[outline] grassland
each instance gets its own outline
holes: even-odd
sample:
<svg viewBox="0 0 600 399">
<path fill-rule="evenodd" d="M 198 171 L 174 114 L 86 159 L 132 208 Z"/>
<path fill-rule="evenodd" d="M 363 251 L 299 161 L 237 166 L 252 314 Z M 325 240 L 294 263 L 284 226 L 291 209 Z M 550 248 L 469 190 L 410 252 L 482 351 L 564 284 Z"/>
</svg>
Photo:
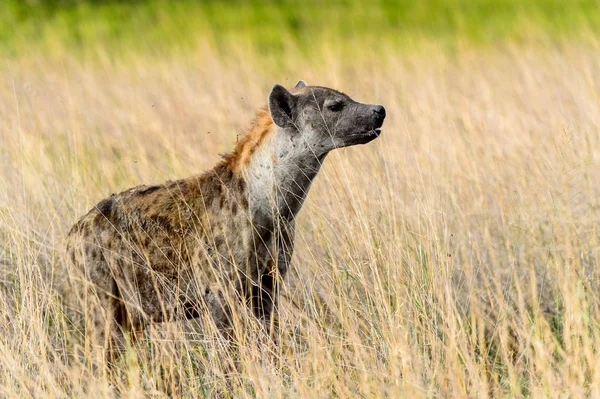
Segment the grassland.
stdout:
<svg viewBox="0 0 600 399">
<path fill-rule="evenodd" d="M 5 2 L 0 27 L 3 59 L 0 72 L 0 397 L 213 397 L 217 395 L 236 397 L 600 397 L 600 272 L 600 47 L 593 22 L 599 15 L 594 2 L 471 2 L 454 1 L 448 4 L 430 1 L 402 7 L 381 2 L 369 12 L 375 22 L 364 25 L 359 2 L 325 7 L 338 10 L 332 22 L 310 22 L 319 6 L 310 2 L 296 14 L 291 4 L 236 3 L 242 14 L 214 2 L 170 6 L 161 2 L 132 5 L 78 3 L 66 8 L 32 8 Z M 108 374 L 80 330 L 68 322 L 59 294 L 66 270 L 61 255 L 66 231 L 90 207 L 109 194 L 142 183 L 156 183 L 202 172 L 230 150 L 276 82 L 292 85 L 299 79 L 344 90 L 356 99 L 384 104 L 389 114 L 382 137 L 367 145 L 330 154 L 299 217 L 293 270 L 286 283 L 277 345 L 251 318 L 239 323 L 235 345 L 190 323 L 157 324 Z M 136 23 L 126 30 L 122 22 L 134 14 Z"/>
<path fill-rule="evenodd" d="M 5 0 L 0 5 L 0 54 L 19 55 L 40 51 L 59 57 L 74 53 L 90 57 L 126 58 L 132 54 L 148 53 L 162 56 L 173 53 L 186 54 L 197 49 L 199 44 L 207 43 L 220 50 L 220 57 L 226 56 L 232 49 L 241 48 L 268 58 L 269 64 L 296 52 L 313 57 L 329 45 L 347 57 L 358 57 L 364 52 L 356 52 L 356 44 L 394 51 L 420 51 L 423 43 L 434 42 L 448 52 L 464 46 L 480 46 L 538 41 L 556 42 L 565 38 L 583 38 L 600 33 L 600 8 L 596 0 L 498 0 L 437 0 L 403 1 L 378 0 L 371 2 L 352 0 L 299 2 L 295 1 L 234 0 L 228 2 L 187 0 L 175 2 L 164 0 L 120 1 L 34 1 Z"/>
</svg>

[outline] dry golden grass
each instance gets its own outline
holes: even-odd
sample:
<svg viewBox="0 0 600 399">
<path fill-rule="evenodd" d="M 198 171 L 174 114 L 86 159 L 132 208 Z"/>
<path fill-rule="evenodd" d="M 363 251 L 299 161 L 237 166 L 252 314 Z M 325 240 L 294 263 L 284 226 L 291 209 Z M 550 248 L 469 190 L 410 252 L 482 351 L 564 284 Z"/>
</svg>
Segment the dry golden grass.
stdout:
<svg viewBox="0 0 600 399">
<path fill-rule="evenodd" d="M 330 53 L 317 61 L 287 60 L 283 69 L 265 67 L 253 53 L 225 61 L 208 46 L 185 58 L 162 60 L 140 58 L 125 65 L 107 61 L 50 60 L 39 56 L 8 60 L 0 68 L 0 397 L 110 397 L 116 393 L 129 398 L 168 395 L 254 397 L 476 397 L 499 396 L 574 397 L 600 395 L 600 291 L 600 201 L 600 53 L 595 46 L 536 49 L 521 47 L 459 52 L 451 55 L 372 53 L 371 61 L 344 63 Z M 275 83 L 294 84 L 297 79 L 341 89 L 360 101 L 384 103 L 389 114 L 383 135 L 374 143 L 330 154 L 298 220 L 297 245 L 282 304 L 279 343 L 275 345 L 256 323 L 246 323 L 235 345 L 212 333 L 199 334 L 187 323 L 157 325 L 130 350 L 111 374 L 86 353 L 84 336 L 65 317 L 57 292 L 65 273 L 60 253 L 69 226 L 106 195 L 142 183 L 154 183 L 198 173 L 214 165 L 220 153 L 229 151 Z"/>
</svg>

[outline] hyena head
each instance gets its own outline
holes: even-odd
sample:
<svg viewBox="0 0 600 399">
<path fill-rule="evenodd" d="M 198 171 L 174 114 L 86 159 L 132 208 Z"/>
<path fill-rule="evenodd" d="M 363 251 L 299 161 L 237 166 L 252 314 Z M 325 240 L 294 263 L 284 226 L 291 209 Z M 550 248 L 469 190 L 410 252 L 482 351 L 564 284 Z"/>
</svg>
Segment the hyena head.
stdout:
<svg viewBox="0 0 600 399">
<path fill-rule="evenodd" d="M 274 123 L 285 130 L 294 132 L 302 137 L 302 141 L 318 156 L 323 155 L 334 149 L 370 142 L 379 136 L 386 114 L 384 106 L 356 102 L 347 95 L 332 89 L 318 86 L 307 86 L 305 82 L 300 81 L 290 92 L 280 85 L 274 86 L 269 96 L 269 110 Z"/>
</svg>

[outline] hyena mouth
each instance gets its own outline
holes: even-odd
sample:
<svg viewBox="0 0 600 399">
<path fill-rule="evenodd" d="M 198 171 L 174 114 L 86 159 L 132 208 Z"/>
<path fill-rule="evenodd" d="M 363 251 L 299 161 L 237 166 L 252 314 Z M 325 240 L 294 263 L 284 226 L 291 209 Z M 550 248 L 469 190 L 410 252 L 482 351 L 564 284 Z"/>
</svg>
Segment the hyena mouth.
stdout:
<svg viewBox="0 0 600 399">
<path fill-rule="evenodd" d="M 368 131 L 366 134 L 368 136 L 374 136 L 376 137 L 380 135 L 381 134 L 381 130 L 380 128 L 376 128 L 376 129 Z"/>
<path fill-rule="evenodd" d="M 366 131 L 360 132 L 354 135 L 353 138 L 353 144 L 365 144 L 377 138 L 381 133 L 381 129 L 379 128 L 375 128 L 377 129 L 373 129 Z"/>
<path fill-rule="evenodd" d="M 371 130 L 362 132 L 357 135 L 361 138 L 374 138 L 378 137 L 381 133 L 381 128 L 377 128 Z"/>
</svg>

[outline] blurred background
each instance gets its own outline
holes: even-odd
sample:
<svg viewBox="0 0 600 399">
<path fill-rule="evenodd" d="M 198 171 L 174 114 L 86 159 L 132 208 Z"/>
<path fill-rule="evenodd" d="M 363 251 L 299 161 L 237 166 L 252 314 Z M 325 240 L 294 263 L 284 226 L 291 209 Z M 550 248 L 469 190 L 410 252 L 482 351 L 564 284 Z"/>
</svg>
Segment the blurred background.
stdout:
<svg viewBox="0 0 600 399">
<path fill-rule="evenodd" d="M 600 5 L 597 0 L 237 1 L 64 1 L 0 0 L 0 394 L 7 397 L 194 397 L 600 397 Z M 358 101 L 383 104 L 388 112 L 381 137 L 368 144 L 330 153 L 299 216 L 293 266 L 282 292 L 280 329 L 276 345 L 257 321 L 243 319 L 239 345 L 224 344 L 222 336 L 198 333 L 197 324 L 171 323 L 154 326 L 110 373 L 104 373 L 104 360 L 91 349 L 85 333 L 63 311 L 66 268 L 61 258 L 66 234 L 75 222 L 104 197 L 140 184 L 156 184 L 197 174 L 212 167 L 247 129 L 275 82 L 292 87 L 299 79 L 344 91 Z"/>
<path fill-rule="evenodd" d="M 236 0 L 228 1 L 189 1 L 143 0 L 139 1 L 33 0 L 4 0 L 0 6 L 0 42 L 3 56 L 19 56 L 40 52 L 55 56 L 66 53 L 79 56 L 121 59 L 137 55 L 167 56 L 177 54 L 181 56 L 197 51 L 199 45 L 210 44 L 227 56 L 230 50 L 255 52 L 271 63 L 292 53 L 310 58 L 327 50 L 355 59 L 365 55 L 357 46 L 395 52 L 417 51 L 430 44 L 446 52 L 470 46 L 483 47 L 496 46 L 508 43 L 560 43 L 567 39 L 581 39 L 597 33 L 600 25 L 598 2 L 593 0 L 484 0 L 356 1 L 352 0 L 299 2 L 293 1 Z"/>
</svg>

